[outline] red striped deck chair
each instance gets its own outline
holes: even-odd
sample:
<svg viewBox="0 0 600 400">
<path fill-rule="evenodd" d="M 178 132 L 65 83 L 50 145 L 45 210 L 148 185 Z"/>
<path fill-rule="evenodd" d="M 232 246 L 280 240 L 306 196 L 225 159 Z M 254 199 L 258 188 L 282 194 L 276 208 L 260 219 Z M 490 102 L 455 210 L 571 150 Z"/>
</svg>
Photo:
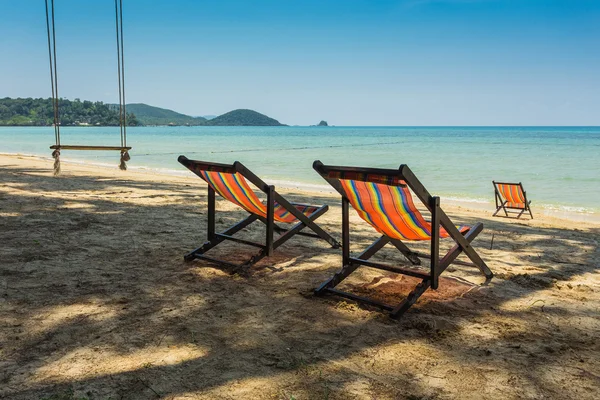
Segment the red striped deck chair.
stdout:
<svg viewBox="0 0 600 400">
<path fill-rule="evenodd" d="M 470 244 L 483 229 L 483 223 L 477 223 L 472 226 L 455 226 L 440 207 L 440 198 L 431 196 L 407 165 L 401 165 L 398 170 L 390 169 L 360 168 L 323 165 L 320 161 L 315 161 L 313 167 L 342 197 L 342 245 L 343 253 L 341 270 L 315 290 L 316 295 L 332 294 L 381 308 L 389 312 L 391 317 L 398 318 L 411 307 L 428 288 L 437 289 L 440 276 L 452 263 L 477 267 L 487 278 L 487 283 L 494 275 Z M 419 278 L 421 282 L 397 305 L 384 304 L 375 300 L 336 289 L 336 286 L 356 270 L 360 265 Z M 353 207 L 361 218 L 382 235 L 359 255 L 352 257 L 349 250 L 350 239 L 349 206 Z M 405 256 L 412 266 L 394 266 L 368 260 L 388 243 L 390 243 Z M 412 251 L 403 243 L 407 241 L 430 241 L 429 254 Z M 441 258 L 438 241 L 443 238 L 455 240 L 455 245 Z M 413 202 L 411 190 L 431 214 L 431 220 L 426 220 Z M 429 269 L 421 267 L 421 258 L 430 259 Z M 465 254 L 472 262 L 455 260 L 461 253 Z"/>
<path fill-rule="evenodd" d="M 309 236 L 325 240 L 334 248 L 339 248 L 340 244 L 314 222 L 319 217 L 328 210 L 327 204 L 322 206 L 293 203 L 289 202 L 276 192 L 274 186 L 268 185 L 239 162 L 230 165 L 191 160 L 182 155 L 178 158 L 179 162 L 201 178 L 208 184 L 208 216 L 207 241 L 200 247 L 183 256 L 186 261 L 201 259 L 226 267 L 233 268 L 234 272 L 242 268 L 249 267 L 261 260 L 266 256 L 271 256 L 276 249 L 295 235 Z M 205 253 L 227 239 L 228 240 L 259 248 L 259 252 L 244 263 L 240 265 L 206 256 Z M 216 193 L 247 211 L 251 215 L 221 233 L 216 233 L 215 213 Z M 266 239 L 264 244 L 253 242 L 232 236 L 257 220 L 263 222 L 266 226 Z M 266 194 L 267 198 L 266 202 L 261 201 L 250 187 L 248 181 Z M 281 227 L 275 223 L 294 224 L 289 228 Z M 305 228 L 309 228 L 315 233 L 301 232 Z M 274 238 L 274 233 L 280 234 L 279 238 Z"/>
<path fill-rule="evenodd" d="M 517 214 L 515 218 L 519 219 L 527 210 L 529 213 L 532 220 L 533 218 L 532 212 L 530 206 L 531 201 L 527 201 L 526 193 L 521 182 L 517 183 L 509 183 L 492 181 L 495 192 L 495 200 L 497 209 L 493 215 L 496 216 L 501 209 L 505 212 L 505 217 L 509 217 L 509 214 Z"/>
</svg>

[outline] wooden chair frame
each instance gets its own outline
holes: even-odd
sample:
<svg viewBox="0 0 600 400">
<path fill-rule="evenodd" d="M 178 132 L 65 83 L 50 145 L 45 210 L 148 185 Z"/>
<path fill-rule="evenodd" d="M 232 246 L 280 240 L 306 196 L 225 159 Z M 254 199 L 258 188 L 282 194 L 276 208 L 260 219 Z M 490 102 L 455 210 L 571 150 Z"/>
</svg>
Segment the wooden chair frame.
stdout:
<svg viewBox="0 0 600 400">
<path fill-rule="evenodd" d="M 521 182 L 517 183 L 501 182 L 492 181 L 494 187 L 495 195 L 496 210 L 492 216 L 496 216 L 500 210 L 503 210 L 505 214 L 505 217 L 510 217 L 509 214 L 518 214 L 513 218 L 519 219 L 527 210 L 529 213 L 532 220 L 533 218 L 532 212 L 530 207 L 531 201 L 527 200 L 526 193 Z M 511 207 L 507 206 L 508 202 L 506 199 L 504 199 L 498 188 L 499 184 L 508 185 L 519 186 L 525 200 L 523 208 L 519 207 Z M 511 211 L 516 210 L 518 211 Z"/>
<path fill-rule="evenodd" d="M 377 307 L 387 311 L 392 318 L 399 318 L 409 309 L 428 288 L 437 289 L 440 275 L 452 264 L 456 264 L 477 267 L 486 277 L 486 284 L 494 275 L 470 244 L 483 229 L 483 224 L 478 222 L 462 235 L 440 206 L 440 197 L 431 196 L 407 165 L 401 165 L 398 170 L 386 169 L 328 166 L 317 160 L 312 167 L 342 196 L 342 268 L 331 278 L 319 286 L 315 291 L 316 295 L 332 294 Z M 329 178 L 330 172 L 339 173 L 349 173 L 372 174 L 391 178 L 396 177 L 404 181 L 431 213 L 432 231 L 429 254 L 412 251 L 400 240 L 383 235 L 355 258 L 350 255 L 350 244 L 349 201 L 337 178 Z M 418 278 L 422 280 L 409 295 L 397 305 L 384 304 L 375 300 L 339 290 L 334 288 L 356 270 L 360 265 Z M 368 260 L 389 242 L 395 247 L 414 265 L 420 265 L 420 258 L 430 259 L 429 272 L 421 268 L 393 266 Z M 444 228 L 456 243 L 441 259 L 439 255 L 439 236 L 440 226 Z M 455 260 L 462 252 L 472 261 L 471 263 Z"/>
<path fill-rule="evenodd" d="M 317 210 L 308 217 L 294 206 L 312 206 L 305 204 L 293 203 L 289 202 L 278 193 L 273 185 L 268 185 L 241 163 L 237 161 L 230 165 L 195 160 L 191 160 L 182 155 L 177 160 L 193 172 L 195 168 L 206 171 L 224 172 L 233 174 L 238 173 L 267 195 L 267 216 L 263 217 L 252 213 L 246 218 L 221 233 L 216 232 L 216 191 L 208 184 L 208 216 L 207 241 L 200 247 L 184 255 L 184 261 L 191 261 L 195 259 L 202 259 L 224 267 L 233 268 L 233 272 L 250 267 L 265 257 L 271 256 L 275 250 L 294 236 L 299 235 L 322 239 L 329 243 L 333 248 L 338 248 L 342 245 L 314 222 L 328 210 L 328 205 L 316 206 Z M 236 264 L 204 255 L 205 253 L 226 240 L 229 240 L 246 245 L 256 247 L 260 249 L 259 253 L 253 256 L 247 261 L 241 264 Z M 260 221 L 266 225 L 266 238 L 264 244 L 233 237 L 233 235 L 256 221 Z M 286 228 L 276 225 L 274 218 L 275 201 L 297 218 L 298 222 L 290 228 Z M 315 233 L 302 232 L 303 228 L 309 228 Z M 278 238 L 274 238 L 274 232 L 281 234 Z"/>
</svg>

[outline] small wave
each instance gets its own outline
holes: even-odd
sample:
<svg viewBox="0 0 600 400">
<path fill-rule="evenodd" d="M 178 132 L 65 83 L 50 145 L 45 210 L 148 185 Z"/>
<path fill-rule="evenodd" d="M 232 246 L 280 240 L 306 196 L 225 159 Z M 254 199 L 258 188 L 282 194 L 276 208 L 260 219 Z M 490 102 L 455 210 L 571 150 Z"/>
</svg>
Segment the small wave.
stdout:
<svg viewBox="0 0 600 400">
<path fill-rule="evenodd" d="M 491 201 L 481 198 L 460 197 L 452 196 L 444 196 L 443 198 L 444 200 L 448 200 L 454 202 L 468 203 L 487 204 L 491 203 Z"/>
<path fill-rule="evenodd" d="M 19 153 L 2 152 L 0 155 L 5 156 L 13 156 L 32 157 L 46 160 L 47 159 L 52 159 L 51 155 L 46 156 L 37 154 L 29 153 L 23 153 L 17 152 Z"/>
<path fill-rule="evenodd" d="M 572 213 L 587 214 L 594 214 L 599 211 L 593 208 L 587 207 L 574 206 L 560 205 L 542 203 L 538 205 L 542 208 L 552 211 Z"/>
<path fill-rule="evenodd" d="M 329 185 L 321 184 L 317 184 L 302 182 L 287 180 L 268 179 L 268 183 L 269 183 L 283 187 L 288 188 L 299 188 L 305 190 L 315 190 L 331 192 L 336 191 Z"/>
<path fill-rule="evenodd" d="M 163 175 L 178 176 L 189 176 L 190 171 L 186 169 L 177 170 L 164 168 L 156 168 L 144 166 L 131 166 L 127 169 L 134 171 L 145 173 L 155 173 Z"/>
</svg>

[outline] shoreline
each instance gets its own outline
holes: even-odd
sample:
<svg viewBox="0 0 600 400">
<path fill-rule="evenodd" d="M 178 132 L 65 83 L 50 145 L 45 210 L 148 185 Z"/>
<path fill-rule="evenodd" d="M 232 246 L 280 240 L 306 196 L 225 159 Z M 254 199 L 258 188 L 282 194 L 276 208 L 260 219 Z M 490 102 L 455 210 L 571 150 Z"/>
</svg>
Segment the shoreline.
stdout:
<svg viewBox="0 0 600 400">
<path fill-rule="evenodd" d="M 561 207 L 570 208 L 576 208 L 572 206 L 560 206 L 549 204 L 537 204 L 537 209 L 534 199 L 533 206 L 534 219 L 540 216 L 549 218 L 569 221 L 584 222 L 600 225 L 600 213 L 592 211 L 575 211 L 567 209 L 560 209 Z M 325 184 L 317 184 L 275 179 L 268 179 L 269 183 L 288 191 L 298 191 L 308 195 L 313 194 L 334 196 L 336 193 L 333 188 Z M 489 212 L 490 216 L 495 210 L 494 202 L 479 199 L 452 197 L 446 196 L 441 198 L 442 204 L 446 204 L 459 209 L 478 212 Z M 147 176 L 182 178 L 186 179 L 191 177 L 189 171 L 182 168 L 182 171 L 168 169 L 139 166 L 128 166 L 127 172 Z M 60 164 L 84 167 L 99 168 L 106 170 L 118 170 L 117 162 L 113 163 L 99 163 L 66 159 L 62 158 Z M 15 159 L 29 158 L 35 161 L 53 163 L 52 157 L 20 153 L 0 153 L 0 158 Z M 527 218 L 517 220 L 513 218 L 509 220 L 526 221 Z M 53 164 L 48 164 L 50 170 Z"/>
</svg>

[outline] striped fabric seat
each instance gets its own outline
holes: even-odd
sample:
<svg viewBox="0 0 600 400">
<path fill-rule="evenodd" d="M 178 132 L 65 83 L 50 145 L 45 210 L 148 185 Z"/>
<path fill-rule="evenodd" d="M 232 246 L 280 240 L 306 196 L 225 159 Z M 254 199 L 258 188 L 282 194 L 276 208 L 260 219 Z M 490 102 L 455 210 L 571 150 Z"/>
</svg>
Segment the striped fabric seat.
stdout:
<svg viewBox="0 0 600 400">
<path fill-rule="evenodd" d="M 415 206 L 409 189 L 406 185 L 392 186 L 380 183 L 345 179 L 338 179 L 353 208 L 358 212 L 359 216 L 371 225 L 379 232 L 391 238 L 403 240 L 431 240 L 431 224 L 427 222 Z M 440 228 L 440 238 L 450 237 L 444 228 Z M 469 230 L 470 226 L 458 226 L 459 231 L 463 233 Z"/>
<path fill-rule="evenodd" d="M 497 184 L 498 190 L 504 198 L 505 201 L 507 202 L 505 206 L 511 208 L 525 208 L 525 203 L 526 201 L 522 191 L 520 185 L 516 184 Z"/>
<path fill-rule="evenodd" d="M 262 217 L 266 217 L 267 211 L 267 206 L 256 195 L 242 175 L 238 173 L 229 173 L 201 170 L 203 171 L 197 171 L 204 180 L 221 196 L 251 213 Z M 284 207 L 275 202 L 274 211 L 274 220 L 283 223 L 293 223 L 298 222 L 297 218 Z M 293 204 L 296 208 L 308 217 L 313 213 L 319 209 L 319 207 Z"/>
</svg>

